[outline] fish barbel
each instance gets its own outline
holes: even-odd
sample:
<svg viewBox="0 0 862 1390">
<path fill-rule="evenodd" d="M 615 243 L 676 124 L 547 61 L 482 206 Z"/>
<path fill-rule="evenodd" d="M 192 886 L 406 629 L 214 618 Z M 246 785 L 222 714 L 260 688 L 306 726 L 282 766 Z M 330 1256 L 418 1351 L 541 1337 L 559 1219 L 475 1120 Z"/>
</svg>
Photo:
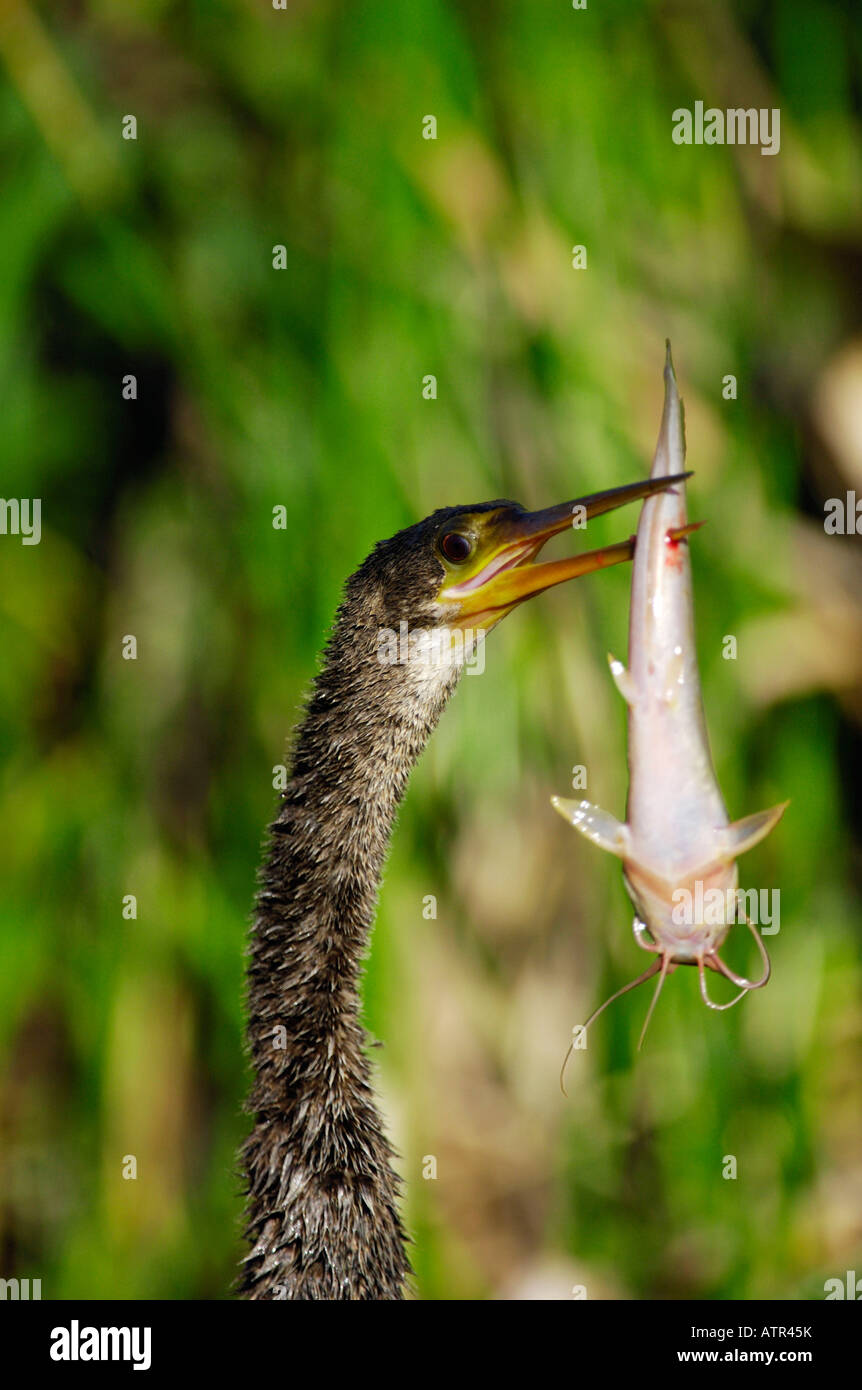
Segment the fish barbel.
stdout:
<svg viewBox="0 0 862 1390">
<path fill-rule="evenodd" d="M 637 944 L 657 957 L 651 966 L 594 1012 L 585 1027 L 619 995 L 658 974 L 659 980 L 641 1036 L 640 1046 L 666 974 L 682 963 L 697 966 L 703 1000 L 710 1008 L 727 1009 L 750 990 L 766 984 L 771 966 L 761 936 L 744 915 L 757 943 L 763 966 L 762 978 L 752 982 L 734 973 L 717 954 L 737 916 L 737 857 L 763 839 L 781 818 L 787 802 L 731 823 L 715 776 L 707 735 L 696 654 L 691 570 L 687 536 L 702 523 L 688 524 L 684 482 L 643 502 L 635 543 L 629 627 L 629 668 L 609 656 L 612 675 L 628 706 L 628 762 L 630 775 L 626 823 L 588 802 L 552 798 L 553 805 L 582 835 L 622 859 L 626 887 L 637 911 L 633 928 Z M 686 466 L 683 415 L 668 342 L 664 373 L 665 401 L 651 477 L 683 474 Z M 714 1004 L 706 989 L 705 967 L 721 973 L 738 987 L 739 992 L 728 1004 Z M 689 908 L 700 902 L 699 915 Z"/>
</svg>

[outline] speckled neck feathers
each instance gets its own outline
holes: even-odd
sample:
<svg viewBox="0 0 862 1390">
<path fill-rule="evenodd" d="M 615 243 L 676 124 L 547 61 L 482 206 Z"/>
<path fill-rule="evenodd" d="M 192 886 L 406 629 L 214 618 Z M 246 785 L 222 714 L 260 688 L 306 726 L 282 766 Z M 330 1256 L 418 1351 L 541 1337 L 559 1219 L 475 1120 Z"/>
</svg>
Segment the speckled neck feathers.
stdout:
<svg viewBox="0 0 862 1390">
<path fill-rule="evenodd" d="M 382 665 L 378 659 L 378 631 L 398 618 L 387 610 L 385 591 L 368 580 L 367 563 L 349 583 L 294 749 L 290 781 L 270 833 L 251 942 L 248 974 L 249 1044 L 255 1078 L 247 1106 L 256 1119 L 242 1154 L 248 1189 L 248 1235 L 251 1245 L 239 1283 L 240 1294 L 257 1299 L 400 1299 L 409 1268 L 397 1205 L 398 1184 L 371 1089 L 365 1033 L 359 1020 L 359 977 L 373 919 L 380 877 L 395 814 L 411 770 L 456 683 L 459 671 L 451 667 L 433 681 L 415 679 L 410 665 Z"/>
</svg>

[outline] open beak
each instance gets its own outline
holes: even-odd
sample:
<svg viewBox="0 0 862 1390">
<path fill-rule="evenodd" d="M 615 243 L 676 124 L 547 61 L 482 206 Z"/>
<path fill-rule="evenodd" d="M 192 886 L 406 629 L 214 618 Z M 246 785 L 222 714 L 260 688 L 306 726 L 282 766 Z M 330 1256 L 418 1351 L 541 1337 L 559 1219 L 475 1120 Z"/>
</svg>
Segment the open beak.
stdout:
<svg viewBox="0 0 862 1390">
<path fill-rule="evenodd" d="M 490 627 L 520 602 L 558 583 L 634 558 L 634 535 L 623 542 L 560 560 L 539 564 L 532 563 L 549 538 L 570 528 L 580 529 L 585 521 L 630 502 L 645 498 L 683 482 L 692 474 L 688 473 L 657 478 L 648 478 L 640 482 L 600 492 L 531 513 L 522 511 L 503 511 L 489 516 L 487 537 L 480 567 L 474 572 L 444 586 L 440 598 L 459 605 L 455 621 L 460 626 Z"/>
</svg>

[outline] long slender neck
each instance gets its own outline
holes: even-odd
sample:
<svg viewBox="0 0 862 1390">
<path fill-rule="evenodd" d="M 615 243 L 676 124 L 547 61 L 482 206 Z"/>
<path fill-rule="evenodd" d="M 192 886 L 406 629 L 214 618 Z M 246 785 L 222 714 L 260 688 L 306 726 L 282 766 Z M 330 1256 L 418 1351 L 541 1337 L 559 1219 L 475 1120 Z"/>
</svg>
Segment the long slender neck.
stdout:
<svg viewBox="0 0 862 1390">
<path fill-rule="evenodd" d="M 409 1268 L 397 1205 L 398 1183 L 371 1088 L 365 1034 L 359 1019 L 359 977 L 373 920 L 380 877 L 396 810 L 410 773 L 458 678 L 454 668 L 432 681 L 417 679 L 410 666 L 380 665 L 375 614 L 349 598 L 342 607 L 295 744 L 290 781 L 272 829 L 262 875 L 248 968 L 249 1042 L 255 1077 L 248 1105 L 256 1121 L 242 1153 L 248 1188 L 248 1235 L 252 1248 L 244 1263 L 238 1290 L 251 1298 L 332 1299 L 400 1299 Z"/>
</svg>

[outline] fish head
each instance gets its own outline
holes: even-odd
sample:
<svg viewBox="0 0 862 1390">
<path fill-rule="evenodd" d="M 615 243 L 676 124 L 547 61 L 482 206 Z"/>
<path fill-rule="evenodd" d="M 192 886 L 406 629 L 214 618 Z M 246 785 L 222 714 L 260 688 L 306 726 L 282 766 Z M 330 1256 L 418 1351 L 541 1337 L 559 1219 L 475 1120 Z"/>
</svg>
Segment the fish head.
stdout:
<svg viewBox="0 0 862 1390">
<path fill-rule="evenodd" d="M 721 859 L 692 874 L 674 875 L 672 879 L 665 879 L 632 860 L 624 861 L 625 882 L 639 919 L 646 928 L 660 954 L 676 964 L 693 964 L 712 956 L 720 949 L 730 928 L 738 918 L 736 914 L 738 871 L 735 859 Z"/>
</svg>

